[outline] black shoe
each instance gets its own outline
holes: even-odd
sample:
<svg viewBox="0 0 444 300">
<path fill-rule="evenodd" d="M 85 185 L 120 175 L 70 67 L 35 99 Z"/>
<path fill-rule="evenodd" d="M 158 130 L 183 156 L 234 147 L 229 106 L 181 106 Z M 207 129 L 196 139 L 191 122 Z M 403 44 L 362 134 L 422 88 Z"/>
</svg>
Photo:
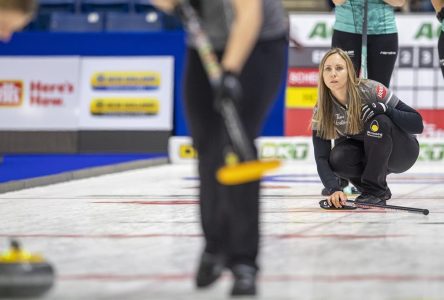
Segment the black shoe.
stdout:
<svg viewBox="0 0 444 300">
<path fill-rule="evenodd" d="M 234 276 L 234 284 L 231 292 L 231 296 L 256 296 L 256 277 L 257 269 L 248 265 L 240 264 L 234 266 L 231 268 Z"/>
<path fill-rule="evenodd" d="M 387 187 L 386 191 L 378 195 L 371 195 L 373 194 L 363 192 L 363 193 L 354 200 L 357 202 L 363 202 L 375 204 L 381 204 L 386 205 L 386 201 L 390 199 L 392 195 L 390 189 L 388 188 Z M 380 202 L 382 203 L 377 203 Z"/>
<path fill-rule="evenodd" d="M 379 196 L 384 200 L 388 200 L 391 199 L 392 195 L 391 191 L 387 186 L 387 188 L 383 195 Z"/>
<path fill-rule="evenodd" d="M 361 193 L 359 189 L 357 187 L 353 186 L 351 188 L 351 194 L 360 194 Z"/>
<path fill-rule="evenodd" d="M 225 267 L 225 260 L 222 255 L 212 254 L 204 252 L 201 257 L 200 263 L 198 269 L 196 277 L 196 286 L 199 288 L 207 287 L 216 281 L 221 275 Z"/>
<path fill-rule="evenodd" d="M 360 194 L 355 200 L 355 203 L 358 204 L 369 204 L 386 205 L 386 201 L 385 200 L 373 195 L 365 193 Z"/>
</svg>

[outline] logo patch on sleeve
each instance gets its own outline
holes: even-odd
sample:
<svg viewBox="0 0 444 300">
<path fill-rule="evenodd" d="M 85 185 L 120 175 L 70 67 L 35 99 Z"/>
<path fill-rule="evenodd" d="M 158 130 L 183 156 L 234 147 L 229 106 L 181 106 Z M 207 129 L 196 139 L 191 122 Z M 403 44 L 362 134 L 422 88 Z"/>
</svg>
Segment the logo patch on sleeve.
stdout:
<svg viewBox="0 0 444 300">
<path fill-rule="evenodd" d="M 387 93 L 387 89 L 382 85 L 378 85 L 376 88 L 376 93 L 378 98 L 380 99 L 384 99 L 386 97 Z"/>
</svg>

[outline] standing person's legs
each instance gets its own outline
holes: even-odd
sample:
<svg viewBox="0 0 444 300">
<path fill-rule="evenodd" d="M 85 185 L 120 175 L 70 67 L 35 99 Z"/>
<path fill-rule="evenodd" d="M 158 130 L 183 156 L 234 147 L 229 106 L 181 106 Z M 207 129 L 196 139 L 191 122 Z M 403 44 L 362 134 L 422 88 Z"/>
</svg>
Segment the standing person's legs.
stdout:
<svg viewBox="0 0 444 300">
<path fill-rule="evenodd" d="M 362 42 L 362 35 L 360 34 L 349 33 L 335 30 L 334 29 L 332 39 L 332 48 L 339 48 L 347 52 L 353 63 L 356 73 L 359 74 L 361 64 Z"/>
<path fill-rule="evenodd" d="M 383 84 L 387 87 L 389 87 L 391 78 L 397 57 L 398 53 L 398 36 L 397 32 L 392 34 L 372 35 L 368 35 L 368 78 L 377 81 Z"/>
<path fill-rule="evenodd" d="M 442 74 L 444 78 L 444 33 L 442 30 L 438 41 L 438 42 L 439 64 L 442 72 Z"/>
<path fill-rule="evenodd" d="M 198 151 L 199 161 L 199 173 L 201 181 L 200 197 L 201 219 L 206 242 L 205 253 L 216 255 L 223 253 L 236 278 L 233 294 L 250 293 L 254 290 L 245 290 L 244 280 L 247 274 L 252 280 L 251 288 L 255 289 L 255 274 L 257 269 L 256 258 L 258 253 L 259 239 L 259 181 L 237 186 L 223 186 L 216 181 L 215 174 L 217 169 L 224 164 L 223 149 L 229 144 L 220 114 L 214 111 L 212 100 L 214 96 L 196 52 L 190 50 L 185 81 L 186 110 L 194 145 Z M 284 38 L 278 40 L 259 43 L 255 48 L 245 66 L 240 78 L 245 95 L 239 104 L 239 112 L 249 138 L 249 142 L 253 147 L 255 139 L 259 134 L 266 114 L 279 89 L 281 83 L 284 78 L 287 43 Z M 199 287 L 199 274 L 203 273 L 210 274 L 210 279 L 206 278 L 201 286 L 209 285 L 216 280 L 219 274 L 214 274 L 214 261 L 207 264 L 203 255 L 197 278 Z M 201 272 L 203 264 L 208 267 L 206 272 Z"/>
<path fill-rule="evenodd" d="M 225 250 L 227 254 L 228 264 L 233 273 L 235 281 L 231 293 L 233 295 L 254 295 L 256 291 L 257 257 L 259 250 L 259 198 L 260 182 L 256 181 L 236 186 L 221 186 L 221 190 L 223 211 L 227 212 L 224 217 L 227 221 L 226 242 Z M 253 50 L 243 69 L 240 79 L 243 90 L 242 100 L 238 104 L 239 114 L 245 128 L 249 143 L 254 148 L 254 139 L 260 134 L 264 120 L 271 105 L 277 96 L 280 87 L 285 78 L 286 53 L 288 45 L 285 37 L 277 40 L 259 42 Z"/>
<path fill-rule="evenodd" d="M 240 117 L 245 127 L 249 142 L 255 149 L 254 140 L 260 133 L 266 116 L 273 102 L 276 98 L 281 84 L 285 78 L 285 71 L 287 44 L 286 39 L 282 38 L 277 40 L 259 42 L 254 49 L 246 63 L 240 77 L 243 93 L 242 101 L 238 105 Z M 241 263 L 256 268 L 256 258 L 258 253 L 259 239 L 259 181 L 236 186 L 222 186 L 224 202 L 223 203 L 226 207 L 228 223 L 227 251 L 230 267 Z"/>
<path fill-rule="evenodd" d="M 222 271 L 223 255 L 225 216 L 227 212 L 223 211 L 222 200 L 220 193 L 220 186 L 215 177 L 216 170 L 223 165 L 223 148 L 226 144 L 226 137 L 221 117 L 214 109 L 213 92 L 196 50 L 188 50 L 184 87 L 185 99 L 185 108 L 187 119 L 194 145 L 198 153 L 198 170 L 200 178 L 200 209 L 201 223 L 205 239 L 205 246 L 198 271 L 196 283 L 198 287 L 207 286 L 216 280 Z"/>
</svg>

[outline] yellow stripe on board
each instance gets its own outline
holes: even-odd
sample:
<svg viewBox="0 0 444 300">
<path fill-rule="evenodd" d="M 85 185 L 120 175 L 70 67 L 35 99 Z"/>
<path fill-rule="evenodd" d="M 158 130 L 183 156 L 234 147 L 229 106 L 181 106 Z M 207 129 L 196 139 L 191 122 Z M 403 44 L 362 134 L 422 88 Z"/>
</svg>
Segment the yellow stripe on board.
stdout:
<svg viewBox="0 0 444 300">
<path fill-rule="evenodd" d="M 288 87 L 286 93 L 286 108 L 313 108 L 317 100 L 317 87 Z"/>
</svg>

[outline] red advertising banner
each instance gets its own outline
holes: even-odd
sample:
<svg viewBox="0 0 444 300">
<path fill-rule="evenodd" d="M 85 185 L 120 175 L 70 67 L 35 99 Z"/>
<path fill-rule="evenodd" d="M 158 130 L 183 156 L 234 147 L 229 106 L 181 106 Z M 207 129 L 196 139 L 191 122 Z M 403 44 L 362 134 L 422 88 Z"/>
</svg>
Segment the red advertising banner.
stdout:
<svg viewBox="0 0 444 300">
<path fill-rule="evenodd" d="M 288 73 L 287 84 L 289 87 L 317 87 L 319 73 L 317 68 L 293 68 L 295 67 L 288 69 Z"/>
</svg>

